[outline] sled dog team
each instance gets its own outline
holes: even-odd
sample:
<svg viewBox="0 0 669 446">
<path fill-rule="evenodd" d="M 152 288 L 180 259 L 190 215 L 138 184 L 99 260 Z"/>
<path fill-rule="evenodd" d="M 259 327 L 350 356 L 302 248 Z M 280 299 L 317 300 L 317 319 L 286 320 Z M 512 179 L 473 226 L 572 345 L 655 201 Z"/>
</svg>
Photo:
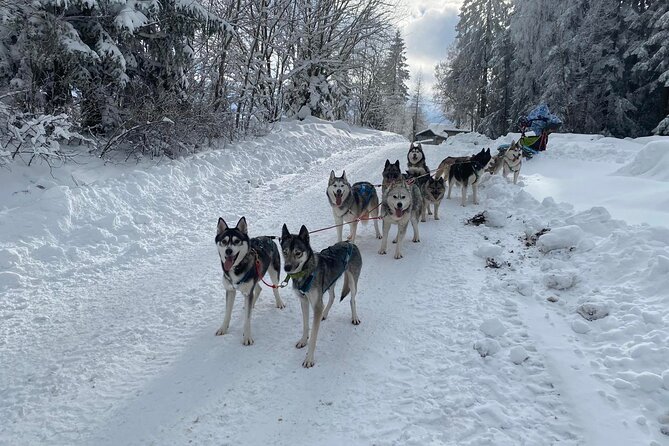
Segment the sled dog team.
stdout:
<svg viewBox="0 0 669 446">
<path fill-rule="evenodd" d="M 280 243 L 286 277 L 283 286 L 291 279 L 293 289 L 300 301 L 302 312 L 302 335 L 296 344 L 297 348 L 307 347 L 307 353 L 302 365 L 307 368 L 314 366 L 314 354 L 321 321 L 326 319 L 335 299 L 334 285 L 343 275 L 343 283 L 340 301 L 350 294 L 351 320 L 354 325 L 360 324 L 356 308 L 358 281 L 362 267 L 362 257 L 355 243 L 358 221 L 373 219 L 376 237 L 382 240 L 379 254 L 386 254 L 391 224 L 398 226 L 394 259 L 402 258 L 402 245 L 410 222 L 413 230 L 413 242 L 420 242 L 419 219 L 424 223 L 434 208 L 434 219 L 439 220 L 438 210 L 448 185 L 449 200 L 453 183 L 461 186 L 461 205 L 465 207 L 468 187 L 472 187 L 474 204 L 478 204 L 478 183 L 485 169 L 494 175 L 502 169 L 505 177 L 512 172 L 515 185 L 520 170 L 522 153 L 520 145 L 514 142 L 504 153 L 491 157 L 489 148 L 469 157 L 447 157 L 440 163 L 433 178 L 426 162 L 421 143 L 413 142 L 407 155 L 408 165 L 405 175 L 401 172 L 399 159 L 393 164 L 387 159 L 383 170 L 382 197 L 380 202 L 374 185 L 368 182 L 358 182 L 351 185 L 344 171 L 340 177 L 331 172 L 326 193 L 336 224 L 338 242 L 318 252 L 312 249 L 308 230 L 303 224 L 297 234 L 292 234 L 284 223 Z M 252 345 L 251 314 L 261 290 L 260 282 L 267 273 L 272 283 L 276 307 L 282 310 L 285 306 L 278 292 L 281 260 L 278 248 L 271 237 L 249 237 L 246 219 L 242 217 L 234 227 L 230 227 L 223 218 L 219 218 L 215 240 L 223 271 L 223 280 L 226 293 L 226 306 L 224 320 L 216 335 L 224 335 L 228 330 L 236 294 L 239 290 L 244 298 L 244 312 L 243 345 Z M 348 241 L 342 241 L 343 224 L 351 222 Z M 328 292 L 328 303 L 324 306 L 323 295 Z M 313 318 L 309 332 L 310 308 Z M 382 232 L 378 225 L 378 218 L 382 219 Z"/>
</svg>

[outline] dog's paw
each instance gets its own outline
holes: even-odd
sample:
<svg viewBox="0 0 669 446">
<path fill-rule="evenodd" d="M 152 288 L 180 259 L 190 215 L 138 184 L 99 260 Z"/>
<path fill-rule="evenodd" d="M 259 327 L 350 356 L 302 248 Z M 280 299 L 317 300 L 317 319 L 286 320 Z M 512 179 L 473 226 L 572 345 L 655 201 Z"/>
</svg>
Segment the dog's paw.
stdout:
<svg viewBox="0 0 669 446">
<path fill-rule="evenodd" d="M 359 318 L 352 318 L 352 324 L 355 325 L 359 325 L 361 322 Z"/>
<path fill-rule="evenodd" d="M 400 253 L 396 253 L 394 257 L 395 259 L 399 259 L 403 258 L 403 255 Z"/>
<path fill-rule="evenodd" d="M 381 239 L 384 237 L 380 234 L 379 234 L 377 235 L 376 236 L 377 239 Z"/>
<path fill-rule="evenodd" d="M 314 362 L 313 358 L 306 357 L 302 364 L 302 366 L 305 368 L 309 368 L 313 367 L 315 362 Z"/>
<path fill-rule="evenodd" d="M 242 344 L 245 346 L 249 346 L 254 344 L 254 342 L 253 338 L 249 337 L 245 337 L 243 340 Z"/>
<path fill-rule="evenodd" d="M 301 339 L 295 344 L 296 348 L 300 349 L 305 347 L 307 344 L 307 339 Z"/>
<path fill-rule="evenodd" d="M 379 253 L 377 254 L 384 255 L 387 253 L 385 249 L 381 249 L 377 252 Z"/>
<path fill-rule="evenodd" d="M 227 330 L 225 328 L 221 327 L 216 331 L 215 336 L 220 336 L 225 335 Z"/>
<path fill-rule="evenodd" d="M 284 302 L 282 301 L 280 301 L 276 303 L 276 308 L 280 309 L 284 309 L 286 306 Z"/>
<path fill-rule="evenodd" d="M 396 238 L 391 242 L 394 244 L 398 243 L 397 242 L 397 238 Z"/>
<path fill-rule="evenodd" d="M 421 222 L 426 222 L 427 220 L 427 218 L 421 218 Z"/>
<path fill-rule="evenodd" d="M 435 220 L 440 220 L 440 218 L 436 216 L 435 215 Z"/>
<path fill-rule="evenodd" d="M 420 242 L 420 239 L 419 238 L 415 238 L 415 236 L 412 240 L 412 242 L 416 243 Z"/>
</svg>

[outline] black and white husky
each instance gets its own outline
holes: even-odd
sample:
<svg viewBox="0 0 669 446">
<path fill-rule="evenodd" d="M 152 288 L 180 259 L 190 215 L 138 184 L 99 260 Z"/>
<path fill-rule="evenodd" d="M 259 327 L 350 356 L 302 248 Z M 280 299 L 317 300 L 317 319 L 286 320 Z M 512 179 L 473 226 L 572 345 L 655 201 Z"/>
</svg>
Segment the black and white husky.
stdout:
<svg viewBox="0 0 669 446">
<path fill-rule="evenodd" d="M 422 145 L 418 142 L 413 142 L 407 154 L 407 171 L 408 177 L 420 177 L 419 180 L 421 186 L 427 179 L 427 175 L 430 171 L 426 164 L 425 155 L 422 149 Z"/>
<path fill-rule="evenodd" d="M 423 211 L 423 200 L 420 190 L 416 184 L 409 184 L 403 179 L 389 184 L 388 188 L 383 194 L 382 204 L 383 226 L 383 234 L 381 247 L 377 253 L 383 255 L 387 253 L 387 247 L 388 235 L 392 224 L 398 224 L 398 231 L 395 239 L 396 245 L 395 259 L 403 258 L 402 247 L 408 224 L 411 223 L 413 228 L 413 242 L 420 242 L 420 237 L 418 227 L 419 220 Z"/>
<path fill-rule="evenodd" d="M 343 222 L 350 222 L 350 235 L 348 239 L 354 243 L 356 236 L 358 223 L 357 219 L 359 218 L 364 222 L 370 217 L 377 217 L 379 210 L 379 199 L 375 188 L 370 182 L 358 182 L 351 185 L 347 179 L 345 170 L 341 177 L 337 177 L 334 171 L 331 172 L 326 193 L 331 206 L 337 231 L 338 242 L 342 242 Z M 381 234 L 378 226 L 378 222 L 375 218 L 374 223 L 376 238 L 381 238 Z"/>
<path fill-rule="evenodd" d="M 350 292 L 350 301 L 352 316 L 351 322 L 355 325 L 361 324 L 356 309 L 356 297 L 359 277 L 362 266 L 362 260 L 360 252 L 355 244 L 348 242 L 339 242 L 317 253 L 313 251 L 310 245 L 309 233 L 306 227 L 302 226 L 298 235 L 291 234 L 284 223 L 282 230 L 281 245 L 284 261 L 284 270 L 292 280 L 292 286 L 301 302 L 303 326 L 302 336 L 296 344 L 296 348 L 302 348 L 308 345 L 307 355 L 302 365 L 307 368 L 314 366 L 314 353 L 321 320 L 326 319 L 335 297 L 333 286 L 343 274 L 344 278 L 340 301 L 344 299 Z M 309 307 L 313 313 L 313 319 L 311 331 L 309 335 Z M 324 309 L 323 294 L 329 291 L 329 301 Z"/>
<path fill-rule="evenodd" d="M 248 238 L 246 218 L 242 217 L 234 228 L 230 228 L 223 219 L 219 218 L 215 240 L 220 258 L 223 271 L 223 280 L 226 291 L 226 309 L 223 323 L 215 335 L 224 335 L 228 330 L 237 289 L 245 296 L 245 320 L 243 334 L 243 345 L 252 345 L 254 341 L 251 332 L 251 313 L 261 289 L 258 283 L 267 271 L 273 284 L 279 285 L 280 257 L 276 244 L 268 237 L 262 237 Z M 273 288 L 276 307 L 281 309 L 285 307 L 276 288 Z"/>
<path fill-rule="evenodd" d="M 462 191 L 461 205 L 464 207 L 466 204 L 467 192 L 467 187 L 471 185 L 473 192 L 473 203 L 478 205 L 478 184 L 483 171 L 491 159 L 490 149 L 483 149 L 478 153 L 473 155 L 469 161 L 454 164 L 449 168 L 448 191 L 447 198 L 451 199 L 451 192 L 454 182 L 456 182 L 461 185 Z"/>
</svg>

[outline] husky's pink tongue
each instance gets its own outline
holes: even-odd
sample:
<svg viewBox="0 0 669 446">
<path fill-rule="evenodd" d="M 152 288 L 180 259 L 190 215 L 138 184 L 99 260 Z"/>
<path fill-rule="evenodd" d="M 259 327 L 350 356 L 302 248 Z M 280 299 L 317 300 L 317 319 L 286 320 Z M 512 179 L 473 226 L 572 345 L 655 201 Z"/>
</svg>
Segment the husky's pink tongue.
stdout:
<svg viewBox="0 0 669 446">
<path fill-rule="evenodd" d="M 341 205 L 342 200 L 342 196 L 340 195 L 335 195 L 336 205 L 339 206 Z"/>
<path fill-rule="evenodd" d="M 234 256 L 226 256 L 225 259 L 223 267 L 226 272 L 230 271 L 234 263 Z"/>
<path fill-rule="evenodd" d="M 402 209 L 400 208 L 396 208 L 396 212 L 395 212 L 397 217 L 399 218 L 402 217 L 403 213 Z"/>
</svg>

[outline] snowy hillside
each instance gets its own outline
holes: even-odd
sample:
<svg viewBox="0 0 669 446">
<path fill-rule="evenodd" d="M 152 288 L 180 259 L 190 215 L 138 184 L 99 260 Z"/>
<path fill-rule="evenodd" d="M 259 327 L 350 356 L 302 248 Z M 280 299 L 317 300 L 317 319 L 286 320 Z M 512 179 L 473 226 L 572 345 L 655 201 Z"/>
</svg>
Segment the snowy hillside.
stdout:
<svg viewBox="0 0 669 446">
<path fill-rule="evenodd" d="M 621 140 L 593 135 L 551 134 L 548 151 L 525 163 L 517 186 L 498 176 L 485 178 L 478 205 L 459 206 L 459 190 L 441 206 L 441 220 L 421 224 L 421 244 L 405 243 L 403 260 L 377 254 L 379 243 L 370 224 L 357 232 L 363 263 L 358 300 L 359 326 L 352 326 L 347 302 L 337 304 L 321 327 L 314 369 L 301 368 L 304 352 L 293 347 L 302 330 L 299 304 L 288 288 L 281 291 L 288 308 L 276 310 L 270 292 L 264 289 L 253 316 L 255 345 L 242 346 L 242 302 L 236 302 L 229 334 L 213 336 L 223 319 L 224 299 L 219 260 L 213 242 L 217 217 L 248 219 L 250 235 L 278 235 L 284 222 L 294 231 L 303 223 L 312 230 L 333 224 L 325 192 L 329 172 L 345 170 L 352 181 L 380 182 L 384 160 L 406 162 L 407 142 L 400 136 L 312 120 L 302 123 L 283 123 L 268 137 L 179 160 L 127 165 L 78 164 L 54 170 L 16 167 L 0 176 L 0 420 L 0 444 L 61 445 L 88 444 L 377 445 L 665 445 L 669 444 L 669 188 L 666 172 L 669 136 Z M 431 169 L 445 156 L 469 154 L 511 139 L 514 134 L 493 142 L 480 135 L 466 134 L 424 149 Z M 312 235 L 313 246 L 319 250 L 336 241 L 334 230 Z M 478 226 L 465 222 L 484 210 L 486 222 Z"/>
</svg>

